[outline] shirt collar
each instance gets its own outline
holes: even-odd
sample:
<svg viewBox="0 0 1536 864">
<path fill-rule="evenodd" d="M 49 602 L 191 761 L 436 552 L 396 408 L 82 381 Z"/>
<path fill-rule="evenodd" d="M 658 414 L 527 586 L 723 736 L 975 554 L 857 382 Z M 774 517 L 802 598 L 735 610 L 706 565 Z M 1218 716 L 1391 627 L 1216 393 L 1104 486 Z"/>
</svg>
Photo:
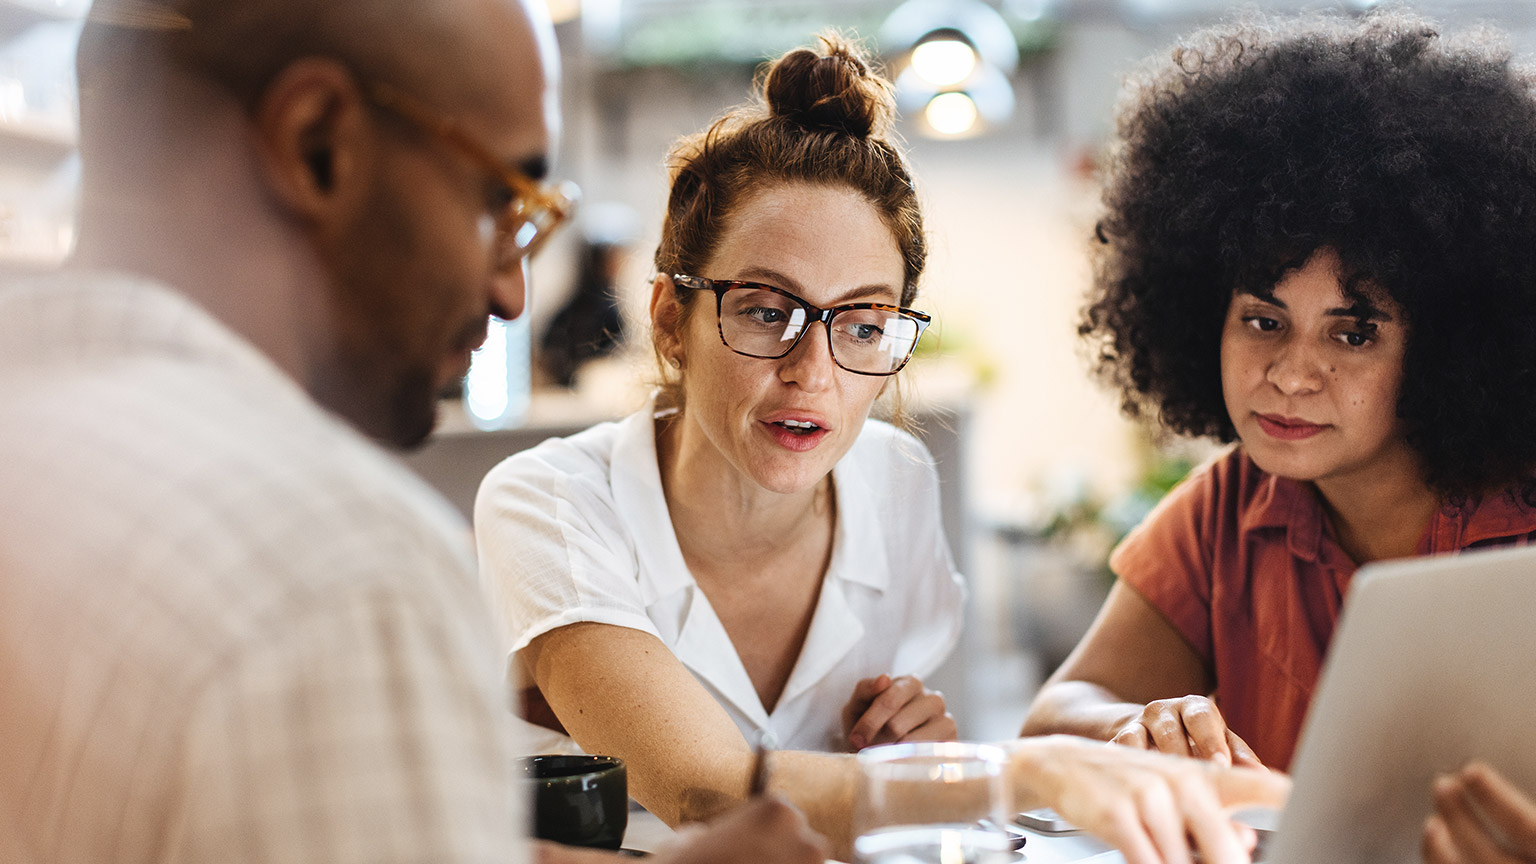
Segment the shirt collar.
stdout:
<svg viewBox="0 0 1536 864">
<path fill-rule="evenodd" d="M 1447 503 L 1433 517 L 1423 551 L 1427 553 L 1453 551 L 1484 543 L 1529 535 L 1536 532 L 1536 510 L 1526 504 L 1520 494 L 1518 486 L 1513 486 L 1498 494 L 1473 498 L 1459 504 Z"/>
<path fill-rule="evenodd" d="M 1513 487 L 1496 495 L 1472 499 L 1461 504 L 1447 503 L 1434 514 L 1420 551 L 1425 554 L 1457 551 L 1473 545 L 1536 533 L 1536 509 L 1526 505 Z M 1267 528 L 1285 529 L 1291 554 L 1314 564 L 1322 557 L 1325 542 L 1336 547 L 1328 536 L 1324 511 L 1315 490 L 1308 484 L 1263 473 L 1250 463 L 1249 468 L 1262 476 L 1262 487 L 1242 517 L 1243 531 Z"/>
<path fill-rule="evenodd" d="M 1261 486 L 1252 503 L 1243 513 L 1241 527 L 1245 533 L 1259 529 L 1276 528 L 1285 530 L 1289 550 L 1293 556 L 1310 563 L 1317 563 L 1322 553 L 1322 547 L 1325 536 L 1325 515 L 1314 491 L 1307 485 L 1291 479 L 1269 475 L 1251 464 L 1247 467 L 1262 477 Z"/>
<path fill-rule="evenodd" d="M 617 509 L 629 525 L 640 567 L 640 586 L 643 602 L 648 606 L 661 598 L 692 587 L 695 583 L 681 554 L 664 495 L 660 475 L 655 436 L 655 410 L 654 397 L 643 408 L 620 421 L 619 434 L 614 447 L 612 462 L 612 486 Z"/>
<path fill-rule="evenodd" d="M 889 586 L 891 566 L 886 554 L 889 545 L 885 541 L 886 527 L 881 521 L 874 505 L 880 492 L 870 487 L 867 473 L 859 470 L 856 464 L 862 454 L 858 452 L 862 442 L 857 441 L 832 470 L 837 504 L 837 522 L 833 553 L 828 575 L 882 592 Z"/>
<path fill-rule="evenodd" d="M 822 586 L 812 624 L 777 706 L 782 707 L 810 691 L 838 666 L 864 635 L 864 625 L 851 601 L 850 590 L 884 591 L 891 578 L 883 527 L 873 504 L 878 500 L 856 464 L 861 442 L 857 442 L 833 470 L 838 515 L 831 560 Z M 642 409 L 622 420 L 612 459 L 612 483 L 616 506 L 628 522 L 639 562 L 641 600 L 648 606 L 676 593 L 698 587 L 683 559 L 668 512 L 660 478 L 655 435 L 655 398 Z M 677 656 L 762 729 L 770 722 L 735 652 L 721 650 L 731 642 L 701 593 L 690 598 L 674 650 Z"/>
</svg>

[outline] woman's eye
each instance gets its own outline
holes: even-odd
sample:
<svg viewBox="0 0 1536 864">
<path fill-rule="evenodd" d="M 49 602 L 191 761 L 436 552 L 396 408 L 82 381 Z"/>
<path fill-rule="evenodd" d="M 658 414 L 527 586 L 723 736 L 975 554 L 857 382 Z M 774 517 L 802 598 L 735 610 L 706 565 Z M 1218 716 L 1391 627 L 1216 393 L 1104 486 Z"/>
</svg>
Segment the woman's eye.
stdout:
<svg viewBox="0 0 1536 864">
<path fill-rule="evenodd" d="M 766 307 L 753 307 L 744 310 L 740 313 L 758 323 L 767 324 L 780 324 L 788 318 L 784 310 Z"/>
<path fill-rule="evenodd" d="M 1242 319 L 1244 323 L 1253 328 L 1262 332 L 1272 332 L 1279 329 L 1280 325 L 1279 321 L 1275 319 L 1263 316 L 1246 316 Z"/>
<path fill-rule="evenodd" d="M 1366 346 L 1373 341 L 1373 334 L 1362 331 L 1346 331 L 1340 334 L 1338 338 L 1348 346 L 1357 348 Z"/>
<path fill-rule="evenodd" d="M 883 334 L 882 328 L 872 324 L 856 324 L 846 329 L 853 338 L 860 341 L 870 341 L 877 338 Z"/>
</svg>

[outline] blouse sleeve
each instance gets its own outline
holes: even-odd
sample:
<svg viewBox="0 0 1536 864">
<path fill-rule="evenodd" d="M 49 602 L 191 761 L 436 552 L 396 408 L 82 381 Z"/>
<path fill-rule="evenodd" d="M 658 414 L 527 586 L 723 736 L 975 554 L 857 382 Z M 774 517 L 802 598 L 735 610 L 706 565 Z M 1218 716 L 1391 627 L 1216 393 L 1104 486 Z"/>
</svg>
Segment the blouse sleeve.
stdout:
<svg viewBox="0 0 1536 864">
<path fill-rule="evenodd" d="M 570 623 L 593 622 L 633 628 L 660 637 L 646 611 L 637 580 L 638 559 L 617 515 L 606 469 L 565 442 L 553 441 L 503 460 L 483 481 L 475 502 L 474 523 L 482 585 L 509 655 L 527 646 L 534 638 Z"/>
<path fill-rule="evenodd" d="M 1231 454 L 1196 470 L 1169 493 L 1134 530 L 1127 535 L 1110 555 L 1109 565 L 1118 578 L 1140 594 L 1163 615 L 1208 665 L 1214 656 L 1212 637 L 1212 563 L 1219 507 L 1217 501 Z"/>
</svg>

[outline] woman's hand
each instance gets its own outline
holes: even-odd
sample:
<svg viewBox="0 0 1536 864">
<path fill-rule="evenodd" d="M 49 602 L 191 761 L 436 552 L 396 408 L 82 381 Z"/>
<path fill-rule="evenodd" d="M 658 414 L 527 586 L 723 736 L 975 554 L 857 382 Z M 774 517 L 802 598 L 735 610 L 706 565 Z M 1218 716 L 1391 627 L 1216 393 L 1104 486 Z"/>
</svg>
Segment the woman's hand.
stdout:
<svg viewBox="0 0 1536 864">
<path fill-rule="evenodd" d="M 1112 743 L 1170 754 L 1209 760 L 1227 766 L 1264 767 L 1247 744 L 1228 727 L 1214 702 L 1205 696 L 1190 695 L 1183 697 L 1153 701 L 1145 706 L 1141 714 L 1121 727 L 1111 739 Z"/>
<path fill-rule="evenodd" d="M 1422 848 L 1425 864 L 1516 864 L 1520 862 L 1536 862 L 1536 802 L 1483 762 L 1473 762 L 1458 772 L 1437 778 L 1433 786 L 1435 812 L 1425 821 Z"/>
<path fill-rule="evenodd" d="M 872 745 L 908 741 L 943 741 L 956 739 L 957 730 L 952 716 L 947 713 L 942 693 L 925 689 L 921 680 L 913 676 L 893 677 L 883 674 L 874 678 L 860 680 L 856 685 L 851 698 L 843 710 L 843 728 L 852 750 L 856 751 Z"/>
<path fill-rule="evenodd" d="M 1247 864 L 1255 839 L 1253 830 L 1231 822 L 1227 811 L 1241 807 L 1282 807 L 1291 787 L 1289 778 L 1277 772 L 1237 768 L 1143 752 L 1063 735 L 1021 740 L 1011 746 L 1017 804 L 1024 810 L 1048 804 L 1067 820 L 1119 848 L 1129 864 L 1191 864 L 1196 849 L 1208 864 Z"/>
<path fill-rule="evenodd" d="M 1137 591 L 1122 581 L 1115 583 L 1099 615 L 1082 641 L 1038 692 L 1022 731 L 1025 736 L 1063 732 L 1171 754 L 1202 757 L 1221 765 L 1257 766 L 1261 764 L 1245 741 L 1230 731 L 1213 701 L 1202 694 L 1212 693 L 1216 684 L 1204 662 L 1175 627 Z"/>
</svg>

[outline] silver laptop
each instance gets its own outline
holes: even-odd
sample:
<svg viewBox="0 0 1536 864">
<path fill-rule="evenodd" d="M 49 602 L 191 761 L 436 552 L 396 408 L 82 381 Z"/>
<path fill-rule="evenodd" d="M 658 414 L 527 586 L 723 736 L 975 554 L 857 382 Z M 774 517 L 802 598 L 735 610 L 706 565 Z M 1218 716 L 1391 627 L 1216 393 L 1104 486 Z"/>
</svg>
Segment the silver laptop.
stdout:
<svg viewBox="0 0 1536 864">
<path fill-rule="evenodd" d="M 1356 574 L 1298 745 L 1292 796 L 1264 856 L 1269 864 L 1395 864 L 1419 861 L 1422 824 L 1432 810 L 1431 783 L 1436 774 L 1454 770 L 1473 758 L 1483 759 L 1523 788 L 1536 795 L 1536 747 L 1530 734 L 1536 719 L 1536 546 L 1384 562 L 1366 566 Z"/>
</svg>

